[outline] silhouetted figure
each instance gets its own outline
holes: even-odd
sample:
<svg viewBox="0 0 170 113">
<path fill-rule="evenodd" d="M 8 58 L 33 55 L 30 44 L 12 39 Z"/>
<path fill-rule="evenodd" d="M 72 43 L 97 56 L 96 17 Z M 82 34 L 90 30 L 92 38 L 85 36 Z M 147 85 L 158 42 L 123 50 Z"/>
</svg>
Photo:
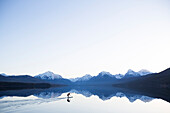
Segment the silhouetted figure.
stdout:
<svg viewBox="0 0 170 113">
<path fill-rule="evenodd" d="M 69 98 L 70 94 L 69 92 L 67 95 L 67 102 L 70 102 L 70 98 L 69 100 L 70 96 Z"/>
<path fill-rule="evenodd" d="M 70 102 L 69 95 L 70 97 L 70 93 L 68 93 L 67 96 L 67 102 Z"/>
<path fill-rule="evenodd" d="M 70 93 L 68 93 L 67 96 L 68 98 L 70 95 Z"/>
</svg>

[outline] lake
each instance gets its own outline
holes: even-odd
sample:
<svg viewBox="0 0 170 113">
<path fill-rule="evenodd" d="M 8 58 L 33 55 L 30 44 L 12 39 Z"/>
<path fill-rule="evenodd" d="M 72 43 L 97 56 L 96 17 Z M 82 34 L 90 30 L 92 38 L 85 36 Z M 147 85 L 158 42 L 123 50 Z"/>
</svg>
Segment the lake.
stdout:
<svg viewBox="0 0 170 113">
<path fill-rule="evenodd" d="M 60 87 L 45 89 L 28 89 L 16 90 L 0 91 L 0 113 L 137 113 L 170 113 L 170 108 L 169 97 L 157 96 L 153 96 L 149 94 L 133 90 L 102 86 L 92 86 L 86 87 L 81 86 L 77 87 Z M 71 93 L 70 98 L 66 97 L 69 91 Z"/>
</svg>

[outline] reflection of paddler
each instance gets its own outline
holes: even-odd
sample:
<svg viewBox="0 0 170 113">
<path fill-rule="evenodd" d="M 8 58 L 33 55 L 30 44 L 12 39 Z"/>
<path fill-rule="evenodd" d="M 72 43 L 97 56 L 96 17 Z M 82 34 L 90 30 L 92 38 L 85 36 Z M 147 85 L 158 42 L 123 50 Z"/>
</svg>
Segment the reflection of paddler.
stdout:
<svg viewBox="0 0 170 113">
<path fill-rule="evenodd" d="M 70 102 L 70 100 L 71 99 L 67 98 L 67 102 Z"/>
<path fill-rule="evenodd" d="M 68 98 L 70 95 L 70 93 L 68 93 L 67 96 Z"/>
</svg>

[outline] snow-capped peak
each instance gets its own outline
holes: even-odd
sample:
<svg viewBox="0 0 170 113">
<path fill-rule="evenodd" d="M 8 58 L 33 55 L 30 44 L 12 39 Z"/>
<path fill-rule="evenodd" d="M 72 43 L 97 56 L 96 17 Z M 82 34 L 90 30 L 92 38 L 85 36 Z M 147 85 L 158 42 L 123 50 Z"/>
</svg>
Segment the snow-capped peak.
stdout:
<svg viewBox="0 0 170 113">
<path fill-rule="evenodd" d="M 0 75 L 5 76 L 5 77 L 9 75 L 4 74 L 6 73 L 1 73 Z"/>
<path fill-rule="evenodd" d="M 132 76 L 130 77 L 135 76 L 133 77 L 148 75 L 146 74 L 150 74 L 153 73 L 145 69 L 139 70 L 141 71 L 136 72 L 130 69 L 129 69 L 127 73 L 124 75 L 129 77 Z"/>
<path fill-rule="evenodd" d="M 52 73 L 54 72 L 48 71 L 46 72 L 35 76 L 35 78 L 48 79 L 48 80 L 61 79 L 63 77 L 60 75 Z"/>
<path fill-rule="evenodd" d="M 4 73 L 1 73 L 0 75 L 7 77 L 10 76 L 17 76 L 15 75 L 8 75 Z"/>
<path fill-rule="evenodd" d="M 108 72 L 104 71 L 103 71 L 99 73 L 99 77 L 100 76 L 108 75 L 111 76 L 113 75 Z"/>
<path fill-rule="evenodd" d="M 153 73 L 145 69 L 143 69 L 137 72 L 141 75 L 141 76 Z"/>
<path fill-rule="evenodd" d="M 137 73 L 131 69 L 129 69 L 126 74 L 132 74 Z"/>
<path fill-rule="evenodd" d="M 113 75 L 118 79 L 120 79 L 124 77 L 124 75 L 120 74 L 115 74 L 117 75 Z"/>
<path fill-rule="evenodd" d="M 82 77 L 73 78 L 69 79 L 73 82 L 80 81 L 86 81 L 92 78 L 93 77 L 89 74 L 87 74 Z"/>
<path fill-rule="evenodd" d="M 81 80 L 85 81 L 90 79 L 91 78 L 93 77 L 89 74 L 87 74 L 85 75 L 82 77 L 81 76 Z"/>
<path fill-rule="evenodd" d="M 131 69 L 129 69 L 125 75 L 125 76 L 129 75 L 127 76 L 135 76 L 136 77 L 141 75 L 139 73 L 134 71 Z"/>
</svg>

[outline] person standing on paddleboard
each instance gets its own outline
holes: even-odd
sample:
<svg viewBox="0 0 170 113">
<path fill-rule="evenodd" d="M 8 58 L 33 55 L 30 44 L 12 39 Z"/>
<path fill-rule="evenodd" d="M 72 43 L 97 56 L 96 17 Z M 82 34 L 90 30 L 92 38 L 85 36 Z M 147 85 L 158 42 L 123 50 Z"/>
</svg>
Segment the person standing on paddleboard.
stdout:
<svg viewBox="0 0 170 113">
<path fill-rule="evenodd" d="M 68 93 L 67 96 L 68 98 L 70 95 L 70 93 Z"/>
<path fill-rule="evenodd" d="M 68 93 L 67 96 L 67 102 L 70 102 L 69 95 L 70 97 L 70 93 Z"/>
</svg>

